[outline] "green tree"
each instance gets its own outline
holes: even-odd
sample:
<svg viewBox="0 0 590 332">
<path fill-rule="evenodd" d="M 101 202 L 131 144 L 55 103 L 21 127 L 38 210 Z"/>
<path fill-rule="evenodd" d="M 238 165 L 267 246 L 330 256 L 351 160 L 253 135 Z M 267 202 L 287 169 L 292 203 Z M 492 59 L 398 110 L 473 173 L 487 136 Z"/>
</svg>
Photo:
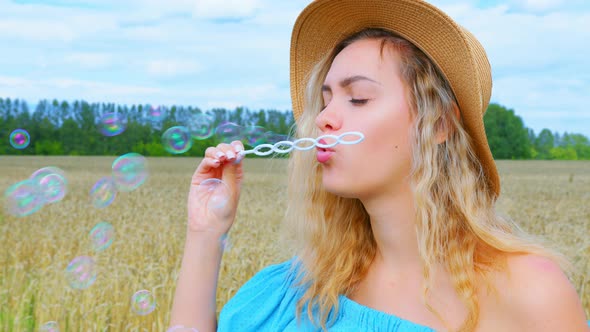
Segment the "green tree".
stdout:
<svg viewBox="0 0 590 332">
<path fill-rule="evenodd" d="M 551 149 L 549 154 L 550 158 L 550 159 L 559 160 L 577 160 L 578 158 L 576 150 L 572 147 L 563 147 L 559 146 Z"/>
<path fill-rule="evenodd" d="M 495 159 L 527 159 L 531 157 L 531 146 L 529 138 L 529 130 L 525 127 L 521 118 L 515 115 L 514 111 L 497 104 L 492 103 L 489 106 L 484 117 L 484 123 L 489 145 Z"/>
<path fill-rule="evenodd" d="M 555 146 L 553 133 L 548 129 L 543 129 L 536 138 L 534 145 L 538 153 L 537 159 L 551 159 L 551 151 Z"/>
</svg>

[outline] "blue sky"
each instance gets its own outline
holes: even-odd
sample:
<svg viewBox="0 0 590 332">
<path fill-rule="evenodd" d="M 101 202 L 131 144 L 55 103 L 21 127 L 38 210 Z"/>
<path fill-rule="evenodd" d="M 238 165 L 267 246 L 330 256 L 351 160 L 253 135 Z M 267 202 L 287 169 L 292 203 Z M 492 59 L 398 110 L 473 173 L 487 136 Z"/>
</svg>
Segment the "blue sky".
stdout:
<svg viewBox="0 0 590 332">
<path fill-rule="evenodd" d="M 306 0 L 94 0 L 87 1 L 69 0 L 0 0 L 0 97 L 22 98 L 33 104 L 42 99 L 76 100 L 83 99 L 91 102 L 142 103 L 169 105 L 194 105 L 206 110 L 215 107 L 233 108 L 240 105 L 253 109 L 290 109 L 289 80 L 289 40 L 292 26 L 298 14 L 310 1 Z M 488 52 L 493 71 L 494 83 L 492 101 L 513 109 L 537 133 L 543 128 L 561 132 L 576 132 L 590 136 L 590 16 L 590 0 L 431 0 L 477 36 Z"/>
</svg>

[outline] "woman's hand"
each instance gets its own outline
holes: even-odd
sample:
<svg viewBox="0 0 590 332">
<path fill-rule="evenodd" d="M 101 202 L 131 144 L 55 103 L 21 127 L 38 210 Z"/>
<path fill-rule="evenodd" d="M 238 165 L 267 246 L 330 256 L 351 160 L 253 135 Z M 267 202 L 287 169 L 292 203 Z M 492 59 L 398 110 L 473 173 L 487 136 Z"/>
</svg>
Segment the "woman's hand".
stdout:
<svg viewBox="0 0 590 332">
<path fill-rule="evenodd" d="M 242 162 L 243 157 L 238 154 L 245 149 L 240 141 L 234 141 L 230 144 L 221 143 L 215 147 L 207 148 L 203 159 L 193 174 L 188 199 L 188 233 L 207 233 L 213 236 L 220 236 L 228 232 L 234 221 L 240 194 L 243 175 Z"/>
</svg>

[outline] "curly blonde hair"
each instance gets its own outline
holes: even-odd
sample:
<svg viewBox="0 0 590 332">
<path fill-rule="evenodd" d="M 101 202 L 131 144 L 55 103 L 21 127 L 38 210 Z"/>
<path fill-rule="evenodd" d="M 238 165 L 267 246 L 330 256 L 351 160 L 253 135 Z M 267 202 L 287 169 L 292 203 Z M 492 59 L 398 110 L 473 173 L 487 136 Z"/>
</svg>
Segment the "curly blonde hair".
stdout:
<svg viewBox="0 0 590 332">
<path fill-rule="evenodd" d="M 402 76 L 415 125 L 412 145 L 413 155 L 411 177 L 416 207 L 416 231 L 420 255 L 424 265 L 423 298 L 429 310 L 439 317 L 448 328 L 444 318 L 429 305 L 427 299 L 433 280 L 433 266 L 442 263 L 448 269 L 456 291 L 468 310 L 468 316 L 457 331 L 471 331 L 478 325 L 479 307 L 477 293 L 478 282 L 483 280 L 489 288 L 493 288 L 488 277 L 490 271 L 500 271 L 506 267 L 506 253 L 528 253 L 541 255 L 556 260 L 566 271 L 572 267 L 565 257 L 522 230 L 508 218 L 501 216 L 495 209 L 496 197 L 487 182 L 469 136 L 455 112 L 458 107 L 451 87 L 430 59 L 410 42 L 386 30 L 370 28 L 357 33 L 339 43 L 311 72 L 306 91 L 304 112 L 298 120 L 296 137 L 315 137 L 320 134 L 314 120 L 323 106 L 321 87 L 334 59 L 344 48 L 358 40 L 371 39 L 381 40 L 381 57 L 385 47 L 389 47 L 400 55 Z M 300 266 L 298 284 L 304 291 L 297 304 L 297 319 L 306 311 L 310 320 L 325 331 L 337 315 L 339 294 L 350 295 L 366 274 L 376 254 L 377 249 L 368 214 L 359 199 L 338 197 L 322 189 L 322 168 L 314 159 L 314 154 L 294 153 L 289 161 L 289 200 L 285 218 L 285 238 L 290 240 Z M 446 135 L 446 140 L 439 144 L 435 138 L 442 130 Z"/>
</svg>

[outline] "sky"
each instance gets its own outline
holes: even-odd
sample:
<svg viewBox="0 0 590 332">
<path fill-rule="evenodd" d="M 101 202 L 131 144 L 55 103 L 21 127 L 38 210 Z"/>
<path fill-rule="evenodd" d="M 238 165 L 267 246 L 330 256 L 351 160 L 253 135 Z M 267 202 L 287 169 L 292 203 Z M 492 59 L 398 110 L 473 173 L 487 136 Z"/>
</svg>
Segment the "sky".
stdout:
<svg viewBox="0 0 590 332">
<path fill-rule="evenodd" d="M 129 104 L 175 105 L 195 106 L 205 110 L 217 107 L 234 108 L 240 105 L 253 110 L 266 109 L 291 110 L 289 86 L 289 51 L 291 30 L 298 13 L 311 1 L 307 0 L 52 0 L 0 0 L 0 98 L 20 98 L 33 105 L 42 99 L 75 100 Z M 581 133 L 590 136 L 590 0 L 432 0 L 431 3 L 441 8 L 478 38 L 486 50 L 492 67 L 493 81 L 492 101 L 514 110 L 537 135 L 544 127 L 557 132 Z"/>
</svg>

